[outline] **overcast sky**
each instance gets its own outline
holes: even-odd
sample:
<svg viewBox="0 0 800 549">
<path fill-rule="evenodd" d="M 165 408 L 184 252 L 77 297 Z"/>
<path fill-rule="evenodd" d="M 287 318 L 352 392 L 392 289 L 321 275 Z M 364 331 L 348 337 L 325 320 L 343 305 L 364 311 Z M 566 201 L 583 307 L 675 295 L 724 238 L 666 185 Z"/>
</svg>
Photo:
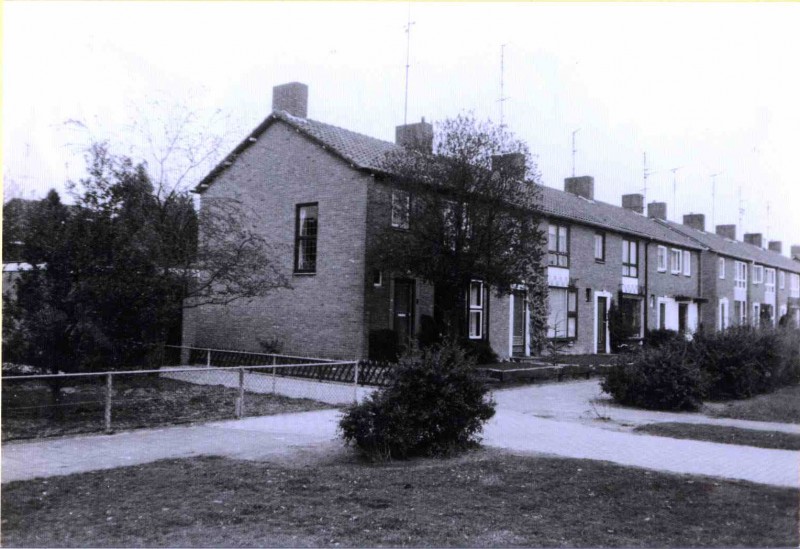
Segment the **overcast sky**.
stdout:
<svg viewBox="0 0 800 549">
<path fill-rule="evenodd" d="M 642 192 L 644 152 L 649 166 L 647 200 L 667 201 L 670 220 L 691 212 L 706 213 L 707 225 L 739 222 L 739 188 L 744 202 L 743 231 L 765 233 L 766 237 L 800 245 L 800 170 L 798 166 L 800 119 L 800 3 L 675 4 L 396 3 L 160 2 L 110 3 L 5 2 L 3 24 L 3 175 L 25 197 L 41 197 L 51 186 L 62 192 L 67 179 L 81 177 L 83 162 L 80 146 L 88 137 L 109 139 L 121 151 L 135 140 L 130 124 L 159 109 L 150 102 L 184 105 L 205 119 L 219 109 L 227 121 L 213 130 L 238 141 L 270 113 L 272 85 L 296 80 L 310 85 L 309 117 L 390 141 L 403 117 L 407 16 L 412 18 L 408 120 L 441 120 L 471 110 L 479 118 L 499 119 L 501 44 L 505 44 L 505 123 L 537 153 L 544 184 L 560 189 L 572 170 L 572 131 L 577 130 L 576 175 L 594 175 L 596 198 L 619 205 L 623 193 Z M 712 176 L 716 172 L 717 199 L 712 209 Z M 677 199 L 673 200 L 673 167 L 676 175 Z"/>
</svg>

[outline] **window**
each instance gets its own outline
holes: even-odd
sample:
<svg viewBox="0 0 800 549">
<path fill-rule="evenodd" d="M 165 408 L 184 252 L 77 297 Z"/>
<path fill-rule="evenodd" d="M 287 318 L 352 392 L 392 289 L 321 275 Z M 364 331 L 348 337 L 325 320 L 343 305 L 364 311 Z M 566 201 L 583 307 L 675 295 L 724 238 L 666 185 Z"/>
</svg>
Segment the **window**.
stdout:
<svg viewBox="0 0 800 549">
<path fill-rule="evenodd" d="M 643 300 L 639 299 L 622 297 L 619 301 L 619 311 L 621 322 L 625 332 L 631 337 L 641 337 L 642 323 L 642 308 Z"/>
<path fill-rule="evenodd" d="M 467 297 L 468 303 L 468 313 L 469 335 L 469 339 L 483 339 L 484 293 L 484 286 L 482 281 L 471 281 Z"/>
<path fill-rule="evenodd" d="M 725 279 L 725 267 L 726 267 L 724 258 L 720 257 L 718 260 L 718 275 L 720 279 Z"/>
<path fill-rule="evenodd" d="M 753 265 L 753 284 L 755 285 L 763 283 L 764 270 L 763 266 L 759 265 Z"/>
<path fill-rule="evenodd" d="M 301 204 L 296 206 L 296 231 L 295 254 L 295 273 L 316 274 L 317 254 L 318 218 L 318 203 L 311 204 Z"/>
<path fill-rule="evenodd" d="M 720 330 L 724 330 L 728 328 L 728 313 L 727 309 L 728 305 L 728 300 L 720 300 L 719 305 L 719 315 L 720 313 L 719 324 Z"/>
<path fill-rule="evenodd" d="M 683 276 L 691 276 L 691 252 L 687 251 L 683 251 Z"/>
<path fill-rule="evenodd" d="M 548 338 L 571 339 L 575 339 L 577 332 L 577 289 L 573 288 L 558 288 L 550 287 L 549 292 Z"/>
<path fill-rule="evenodd" d="M 664 246 L 658 246 L 657 253 L 657 268 L 659 272 L 666 272 L 667 268 L 667 248 Z"/>
<path fill-rule="evenodd" d="M 410 196 L 408 192 L 394 189 L 392 192 L 392 200 L 391 223 L 392 227 L 402 229 L 409 229 L 410 203 Z"/>
<path fill-rule="evenodd" d="M 622 244 L 622 276 L 638 278 L 638 245 L 637 241 L 623 239 Z"/>
<path fill-rule="evenodd" d="M 785 271 L 779 271 L 779 286 L 781 290 L 785 289 L 785 279 L 786 279 L 785 275 Z"/>
<path fill-rule="evenodd" d="M 682 260 L 681 262 L 682 257 L 681 250 L 673 248 L 670 253 L 671 261 L 671 270 L 672 274 L 679 274 L 682 268 L 681 266 Z"/>
<path fill-rule="evenodd" d="M 768 290 L 773 291 L 775 290 L 775 269 L 767 268 L 765 271 L 765 284 Z"/>
<path fill-rule="evenodd" d="M 790 297 L 800 297 L 800 274 L 792 273 L 790 275 Z"/>
<path fill-rule="evenodd" d="M 745 301 L 740 301 L 736 300 L 738 301 L 734 301 L 734 318 L 740 326 L 746 325 L 747 321 L 747 310 Z"/>
<path fill-rule="evenodd" d="M 569 261 L 568 240 L 569 234 L 568 227 L 560 225 L 550 224 L 548 234 L 548 266 L 569 267 Z"/>
<path fill-rule="evenodd" d="M 666 329 L 666 303 L 660 301 L 659 306 L 659 327 L 662 331 Z"/>
<path fill-rule="evenodd" d="M 596 261 L 601 262 L 605 262 L 605 233 L 596 232 L 594 236 L 594 257 Z"/>
<path fill-rule="evenodd" d="M 372 273 L 372 282 L 374 287 L 381 287 L 382 285 L 382 271 L 378 269 L 374 269 Z"/>
<path fill-rule="evenodd" d="M 745 289 L 747 284 L 747 264 L 743 262 L 737 261 L 735 263 L 735 287 Z"/>
<path fill-rule="evenodd" d="M 760 310 L 760 304 L 758 303 L 754 303 L 753 306 L 753 311 L 752 322 L 755 327 L 759 326 L 760 316 L 761 311 Z"/>
</svg>

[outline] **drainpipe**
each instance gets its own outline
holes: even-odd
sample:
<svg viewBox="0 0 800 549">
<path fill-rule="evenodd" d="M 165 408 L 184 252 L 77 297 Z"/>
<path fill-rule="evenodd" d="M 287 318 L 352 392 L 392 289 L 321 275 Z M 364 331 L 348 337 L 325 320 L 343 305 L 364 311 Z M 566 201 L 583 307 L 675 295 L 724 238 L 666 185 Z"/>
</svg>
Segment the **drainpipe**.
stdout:
<svg viewBox="0 0 800 549">
<path fill-rule="evenodd" d="M 644 321 L 643 332 L 645 335 L 649 328 L 648 320 L 649 318 L 650 297 L 649 294 L 649 249 L 651 241 L 647 240 L 645 242 L 645 270 L 644 283 L 645 287 L 644 304 Z"/>
</svg>

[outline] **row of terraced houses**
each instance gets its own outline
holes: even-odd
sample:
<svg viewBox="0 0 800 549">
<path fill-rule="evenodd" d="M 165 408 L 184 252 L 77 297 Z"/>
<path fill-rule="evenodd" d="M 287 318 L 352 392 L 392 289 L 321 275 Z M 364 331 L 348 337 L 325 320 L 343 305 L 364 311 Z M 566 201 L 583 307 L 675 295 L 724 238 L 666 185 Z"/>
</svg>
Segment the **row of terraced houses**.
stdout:
<svg viewBox="0 0 800 549">
<path fill-rule="evenodd" d="M 273 111 L 196 188 L 202 203 L 219 198 L 236 198 L 249 205 L 242 218 L 285 254 L 280 261 L 294 288 L 221 308 L 186 309 L 183 325 L 183 345 L 257 350 L 259 340 L 278 339 L 286 352 L 325 357 L 367 357 L 371 331 L 392 329 L 402 336 L 418 334 L 423 317 L 433 314 L 433 287 L 418 279 L 369 269 L 365 254 L 376 231 L 387 226 L 403 227 L 402 206 L 409 198 L 391 185 L 391 175 L 382 169 L 384 155 L 411 142 L 432 144 L 433 127 L 424 121 L 397 127 L 395 144 L 308 119 L 308 87 L 292 82 L 273 88 Z M 548 337 L 559 340 L 566 353 L 609 353 L 609 310 L 614 304 L 634 338 L 652 329 L 671 329 L 690 334 L 700 327 L 716 330 L 739 324 L 800 323 L 800 246 L 791 246 L 791 258 L 783 255 L 781 242 L 763 243 L 761 234 L 745 234 L 743 242 L 736 239 L 735 225 L 706 226 L 703 214 L 685 215 L 683 225 L 668 220 L 666 203 L 645 203 L 642 194 L 623 195 L 619 206 L 595 200 L 592 176 L 566 178 L 563 191 L 542 186 L 543 231 L 547 234 L 547 274 L 549 290 Z M 470 284 L 466 309 L 470 338 L 486 340 L 501 358 L 530 355 L 528 305 L 524 289 L 499 297 L 477 279 Z"/>
</svg>

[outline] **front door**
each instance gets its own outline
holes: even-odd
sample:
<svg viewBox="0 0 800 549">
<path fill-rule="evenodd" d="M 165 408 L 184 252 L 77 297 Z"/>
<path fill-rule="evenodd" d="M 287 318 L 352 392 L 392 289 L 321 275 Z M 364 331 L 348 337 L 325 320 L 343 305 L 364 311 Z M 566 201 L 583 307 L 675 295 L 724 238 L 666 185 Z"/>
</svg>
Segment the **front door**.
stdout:
<svg viewBox="0 0 800 549">
<path fill-rule="evenodd" d="M 607 312 L 607 297 L 603 296 L 598 296 L 597 299 L 597 353 L 602 354 L 606 354 L 607 340 L 608 321 Z"/>
<path fill-rule="evenodd" d="M 516 356 L 524 356 L 526 353 L 527 342 L 526 325 L 526 292 L 523 290 L 515 290 L 512 294 L 512 305 L 513 315 L 512 319 L 513 325 L 512 330 L 512 354 Z"/>
<path fill-rule="evenodd" d="M 402 346 L 408 346 L 414 333 L 414 281 L 406 279 L 396 279 L 394 282 L 394 307 L 393 328 L 397 334 L 399 344 Z"/>
<path fill-rule="evenodd" d="M 685 334 L 687 330 L 688 324 L 688 304 L 684 303 L 679 303 L 679 328 L 678 330 L 680 334 Z"/>
</svg>

